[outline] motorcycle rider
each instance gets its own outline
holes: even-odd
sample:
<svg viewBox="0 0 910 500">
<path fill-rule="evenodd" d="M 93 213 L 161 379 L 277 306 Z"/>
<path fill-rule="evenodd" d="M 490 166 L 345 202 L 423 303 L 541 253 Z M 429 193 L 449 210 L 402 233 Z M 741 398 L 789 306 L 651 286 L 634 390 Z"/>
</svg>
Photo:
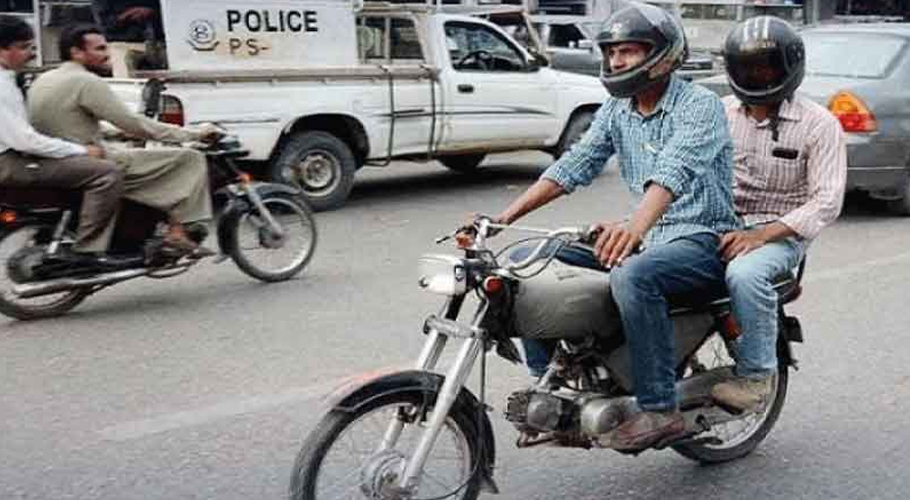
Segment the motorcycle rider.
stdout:
<svg viewBox="0 0 910 500">
<path fill-rule="evenodd" d="M 613 267 L 609 284 L 619 309 L 632 360 L 636 399 L 643 411 L 618 427 L 610 437 L 613 449 L 639 450 L 681 435 L 686 428 L 678 407 L 675 379 L 673 327 L 668 315 L 668 296 L 693 293 L 710 297 L 723 293 L 724 271 L 718 252 L 719 234 L 738 228 L 732 205 L 732 148 L 722 104 L 716 94 L 679 78 L 674 72 L 686 58 L 687 48 L 683 31 L 677 20 L 661 8 L 635 2 L 612 14 L 597 39 L 603 55 L 601 80 L 611 95 L 605 100 L 584 137 L 565 155 L 546 170 L 542 177 L 494 220 L 508 224 L 582 185 L 589 185 L 615 152 L 619 155 L 620 174 L 637 202 L 637 208 L 626 223 L 602 222 L 597 226 L 601 231 L 589 260 Z M 642 253 L 632 254 L 642 243 L 647 246 Z"/>
<path fill-rule="evenodd" d="M 71 251 L 58 253 L 52 258 L 76 265 L 90 265 L 102 268 L 116 266 L 116 260 L 104 255 L 109 245 L 123 187 L 123 173 L 113 162 L 104 160 L 105 150 L 96 145 L 83 145 L 42 135 L 34 129 L 27 119 L 27 112 L 22 93 L 16 84 L 16 71 L 23 69 L 35 56 L 34 32 L 27 22 L 17 18 L 0 16 L 0 186 L 23 187 L 41 187 L 83 190 L 83 197 L 75 243 Z"/>
<path fill-rule="evenodd" d="M 803 80 L 805 64 L 805 50 L 799 34 L 786 22 L 776 17 L 764 16 L 750 19 L 736 26 L 726 39 L 724 51 L 728 80 L 734 94 L 723 99 L 734 145 L 734 200 L 736 212 L 744 219 L 745 228 L 722 235 L 721 246 L 724 260 L 729 261 L 726 277 L 734 315 L 742 332 L 737 348 L 736 379 L 716 385 L 712 390 L 713 399 L 724 406 L 743 411 L 753 410 L 770 394 L 777 369 L 776 344 L 778 332 L 778 295 L 772 286 L 774 278 L 798 266 L 809 244 L 824 227 L 836 219 L 842 207 L 847 169 L 845 138 L 838 120 L 823 106 L 795 93 Z"/>
<path fill-rule="evenodd" d="M 101 119 L 136 137 L 167 142 L 205 141 L 214 139 L 218 134 L 217 128 L 207 125 L 199 131 L 162 123 L 131 112 L 99 75 L 108 74 L 110 59 L 106 40 L 98 27 L 90 25 L 75 25 L 64 29 L 59 42 L 60 55 L 65 62 L 60 67 L 40 75 L 29 90 L 28 108 L 35 128 L 43 133 L 87 145 L 101 144 Z M 187 236 L 185 225 L 210 220 L 212 215 L 206 158 L 200 152 L 185 148 L 118 148 L 109 146 L 107 155 L 125 170 L 124 197 L 166 212 L 169 216 L 169 230 L 164 240 L 165 246 L 177 254 L 186 254 L 197 257 L 214 254 L 211 250 L 200 247 Z"/>
</svg>

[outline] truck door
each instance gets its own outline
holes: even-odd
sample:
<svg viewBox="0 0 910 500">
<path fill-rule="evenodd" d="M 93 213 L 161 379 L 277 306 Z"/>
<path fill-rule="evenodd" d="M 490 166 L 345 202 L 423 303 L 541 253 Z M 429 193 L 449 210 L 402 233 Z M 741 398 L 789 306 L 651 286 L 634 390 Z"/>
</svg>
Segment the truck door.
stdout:
<svg viewBox="0 0 910 500">
<path fill-rule="evenodd" d="M 464 150 L 483 143 L 493 143 L 504 146 L 537 147 L 552 135 L 556 124 L 555 109 L 556 105 L 555 82 L 549 78 L 549 72 L 539 72 L 537 66 L 528 62 L 524 54 L 515 44 L 494 27 L 485 24 L 454 20 L 445 22 L 444 28 L 449 62 L 444 71 L 446 128 L 441 148 L 448 150 Z"/>
</svg>

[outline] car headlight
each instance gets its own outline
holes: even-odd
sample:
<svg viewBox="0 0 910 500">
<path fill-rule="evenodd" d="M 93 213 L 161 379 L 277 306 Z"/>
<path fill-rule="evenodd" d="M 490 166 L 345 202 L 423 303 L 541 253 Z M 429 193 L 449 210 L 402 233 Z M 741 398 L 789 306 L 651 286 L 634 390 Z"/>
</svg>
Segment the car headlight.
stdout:
<svg viewBox="0 0 910 500">
<path fill-rule="evenodd" d="M 467 281 L 466 268 L 463 259 L 447 255 L 425 255 L 419 259 L 418 270 L 418 283 L 420 287 L 434 293 L 450 296 L 464 294 L 467 288 L 466 281 Z"/>
</svg>

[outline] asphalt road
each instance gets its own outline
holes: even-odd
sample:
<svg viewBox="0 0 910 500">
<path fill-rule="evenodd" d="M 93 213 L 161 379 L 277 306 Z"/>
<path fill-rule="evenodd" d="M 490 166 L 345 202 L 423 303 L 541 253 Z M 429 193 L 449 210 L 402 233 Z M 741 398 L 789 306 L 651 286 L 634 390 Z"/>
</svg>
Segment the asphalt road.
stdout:
<svg viewBox="0 0 910 500">
<path fill-rule="evenodd" d="M 418 331 L 425 315 L 438 309 L 439 300 L 416 287 L 416 259 L 421 253 L 453 251 L 433 244 L 433 238 L 452 230 L 470 211 L 496 212 L 531 183 L 549 160 L 540 154 L 492 157 L 476 177 L 467 179 L 433 164 L 395 164 L 391 168 L 363 172 L 348 206 L 319 216 L 321 242 L 314 260 L 299 279 L 265 286 L 240 273 L 231 263 L 204 264 L 190 274 L 169 280 L 128 283 L 100 293 L 64 318 L 28 323 L 0 319 L 0 499 L 197 499 L 240 500 L 285 498 L 292 461 L 302 440 L 320 417 L 322 397 L 346 376 L 384 366 L 406 366 L 415 358 L 424 337 Z M 522 369 L 491 357 L 489 393 L 499 453 L 496 475 L 504 499 L 903 499 L 910 496 L 910 429 L 907 425 L 910 408 L 910 310 L 906 284 L 910 278 L 910 221 L 881 213 L 879 204 L 850 196 L 843 217 L 811 247 L 804 297 L 789 310 L 802 320 L 807 343 L 797 349 L 801 369 L 792 376 L 788 402 L 777 426 L 756 453 L 738 462 L 712 467 L 699 466 L 669 451 L 626 457 L 605 451 L 514 448 L 515 433 L 501 415 L 506 396 L 529 381 Z M 602 175 L 593 186 L 530 216 L 524 223 L 552 227 L 621 217 L 628 209 L 629 199 L 615 171 Z"/>
</svg>

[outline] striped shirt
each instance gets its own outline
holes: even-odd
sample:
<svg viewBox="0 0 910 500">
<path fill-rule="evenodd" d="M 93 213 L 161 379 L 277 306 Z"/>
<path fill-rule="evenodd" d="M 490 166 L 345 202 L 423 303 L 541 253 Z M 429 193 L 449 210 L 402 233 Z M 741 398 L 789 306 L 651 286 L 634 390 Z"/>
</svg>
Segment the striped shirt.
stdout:
<svg viewBox="0 0 910 500">
<path fill-rule="evenodd" d="M 570 194 L 578 185 L 589 185 L 605 166 L 607 161 L 615 152 L 619 157 L 620 173 L 637 206 L 649 184 L 654 182 L 671 191 L 674 197 L 673 202 L 645 236 L 644 243 L 649 246 L 665 243 L 681 237 L 699 233 L 721 233 L 738 228 L 732 204 L 732 148 L 723 107 L 717 95 L 700 86 L 692 84 L 674 75 L 654 112 L 645 118 L 636 110 L 631 98 L 622 99 L 608 98 L 597 113 L 588 131 L 572 149 L 544 172 L 542 176 L 555 182 Z"/>
<path fill-rule="evenodd" d="M 779 138 L 774 142 L 769 120 L 758 122 L 746 113 L 746 109 L 735 96 L 728 96 L 723 99 L 734 144 L 734 200 L 736 211 L 747 225 L 780 221 L 806 240 L 816 238 L 822 228 L 836 219 L 842 208 L 847 170 L 845 137 L 839 122 L 826 108 L 797 94 L 793 99 L 782 103 L 779 112 Z"/>
</svg>

